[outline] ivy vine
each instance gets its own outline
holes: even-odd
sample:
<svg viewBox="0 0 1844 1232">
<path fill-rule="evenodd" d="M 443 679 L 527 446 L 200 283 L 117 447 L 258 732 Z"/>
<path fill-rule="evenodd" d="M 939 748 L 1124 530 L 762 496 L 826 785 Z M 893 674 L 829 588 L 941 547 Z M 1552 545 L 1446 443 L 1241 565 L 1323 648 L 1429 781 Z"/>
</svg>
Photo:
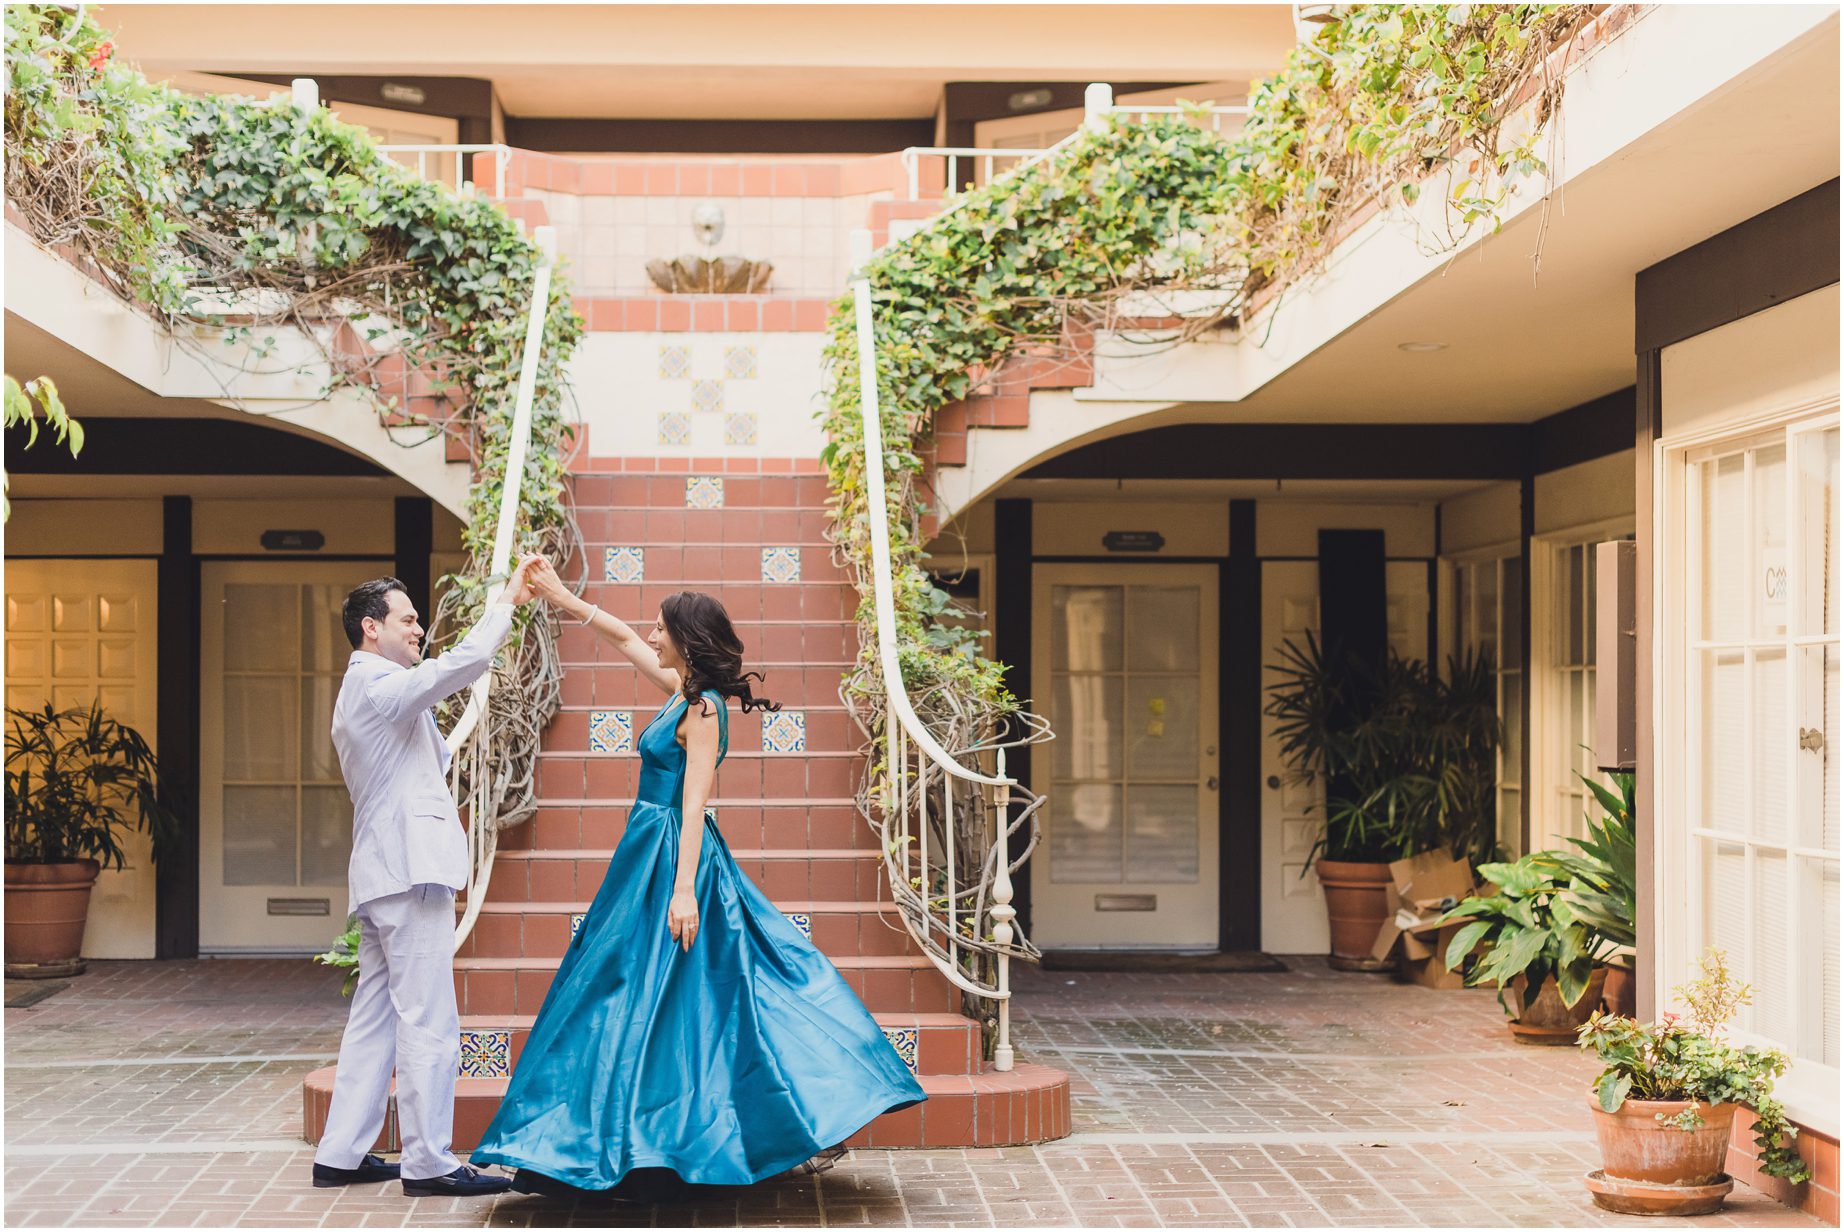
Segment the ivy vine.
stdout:
<svg viewBox="0 0 1844 1232">
<path fill-rule="evenodd" d="M 259 367 L 273 358 L 285 333 L 310 340 L 331 375 L 320 396 L 354 388 L 375 399 L 388 426 L 419 439 L 450 432 L 467 444 L 474 464 L 464 537 L 469 566 L 445 581 L 433 624 L 450 637 L 466 626 L 485 597 L 527 318 L 541 254 L 501 208 L 430 183 L 380 153 L 365 130 L 338 122 L 325 108 L 303 111 L 290 100 L 187 95 L 150 81 L 115 59 L 112 41 L 82 7 L 24 3 L 6 9 L 5 189 L 35 240 L 63 251 L 214 363 Z M 563 491 L 570 437 L 565 366 L 583 328 L 562 278 L 553 278 L 546 315 L 521 500 L 518 546 L 568 560 L 581 546 Z M 499 681 L 490 722 L 495 753 L 489 796 L 502 826 L 529 816 L 539 732 L 557 708 L 559 694 L 554 622 L 542 615 L 531 622 Z M 446 416 L 413 415 L 403 395 L 418 377 L 453 411 Z"/>
</svg>

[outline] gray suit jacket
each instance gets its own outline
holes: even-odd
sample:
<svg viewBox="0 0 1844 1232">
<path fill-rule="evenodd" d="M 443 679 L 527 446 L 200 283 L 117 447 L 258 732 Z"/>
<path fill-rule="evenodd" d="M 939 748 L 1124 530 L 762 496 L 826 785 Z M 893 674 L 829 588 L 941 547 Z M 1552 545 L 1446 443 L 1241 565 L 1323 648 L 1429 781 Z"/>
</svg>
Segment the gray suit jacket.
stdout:
<svg viewBox="0 0 1844 1232">
<path fill-rule="evenodd" d="M 423 884 L 465 887 L 469 873 L 466 836 L 445 778 L 449 755 L 432 712 L 433 705 L 472 684 L 490 667 L 494 654 L 511 630 L 514 606 L 497 602 L 449 651 L 409 669 L 369 652 L 353 651 L 333 712 L 332 737 L 353 805 L 353 840 L 349 877 L 352 907 Z"/>
</svg>

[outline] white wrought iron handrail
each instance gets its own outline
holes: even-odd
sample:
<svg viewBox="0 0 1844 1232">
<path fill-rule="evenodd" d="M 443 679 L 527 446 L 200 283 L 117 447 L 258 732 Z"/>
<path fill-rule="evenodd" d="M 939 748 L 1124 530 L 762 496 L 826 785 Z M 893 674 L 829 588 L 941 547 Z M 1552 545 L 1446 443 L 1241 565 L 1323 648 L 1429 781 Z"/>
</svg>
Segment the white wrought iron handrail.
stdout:
<svg viewBox="0 0 1844 1232">
<path fill-rule="evenodd" d="M 919 813 L 920 923 L 908 913 L 898 912 L 906 927 L 933 964 L 957 989 L 996 1002 L 998 1017 L 993 1064 L 1000 1070 L 1011 1070 L 1014 1060 L 1009 1030 L 1009 953 L 1014 937 L 1007 820 L 1011 790 L 1018 783 L 1004 773 L 1004 749 L 997 750 L 997 775 L 987 775 L 964 765 L 938 743 L 914 711 L 903 680 L 898 653 L 879 397 L 877 387 L 872 287 L 862 271 L 872 249 L 868 230 L 853 233 L 854 268 L 858 271 L 853 284 L 866 476 L 879 659 L 886 702 L 885 731 L 890 797 L 885 809 L 886 829 L 894 817 L 900 826 L 901 840 L 884 844 L 893 894 L 899 898 L 908 891 L 908 826 L 911 786 L 906 770 L 910 743 L 918 751 L 918 770 L 912 789 Z M 992 904 L 987 910 L 996 951 L 996 978 L 991 988 L 969 978 L 960 966 L 953 805 L 950 778 L 996 789 Z M 926 801 L 930 766 L 943 782 L 947 933 L 945 948 L 935 941 L 928 926 L 929 873 Z"/>
<path fill-rule="evenodd" d="M 514 535 L 529 445 L 538 368 L 557 249 L 555 228 L 537 227 L 533 236 L 539 252 L 523 348 L 489 577 L 504 578 L 509 574 Z M 490 669 L 472 685 L 467 706 L 445 741 L 451 755 L 451 790 L 459 787 L 463 765 L 462 749 L 469 751 L 468 797 L 469 813 L 468 826 L 469 870 L 466 907 L 456 929 L 455 946 L 458 951 L 479 916 L 490 880 L 497 843 L 496 819 L 488 805 L 489 727 L 484 724 L 494 674 Z"/>
<path fill-rule="evenodd" d="M 497 143 L 478 144 L 390 144 L 377 146 L 378 150 L 388 156 L 415 156 L 416 171 L 422 178 L 445 183 L 429 173 L 429 159 L 449 154 L 455 158 L 455 178 L 450 187 L 459 194 L 468 195 L 474 182 L 469 175 L 469 156 L 489 153 L 494 155 L 493 199 L 505 199 L 508 170 L 512 147 Z"/>
</svg>

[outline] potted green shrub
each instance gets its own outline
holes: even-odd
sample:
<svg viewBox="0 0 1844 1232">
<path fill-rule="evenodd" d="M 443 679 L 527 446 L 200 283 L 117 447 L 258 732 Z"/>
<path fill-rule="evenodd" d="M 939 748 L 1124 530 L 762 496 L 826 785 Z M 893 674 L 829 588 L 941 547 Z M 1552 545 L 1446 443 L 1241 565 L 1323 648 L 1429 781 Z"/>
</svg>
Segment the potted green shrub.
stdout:
<svg viewBox="0 0 1844 1232">
<path fill-rule="evenodd" d="M 1632 957 L 1636 949 L 1636 832 L 1633 813 L 1634 777 L 1630 772 L 1611 773 L 1615 790 L 1577 774 L 1603 809 L 1603 816 L 1586 818 L 1587 838 L 1569 838 L 1578 851 L 1550 855 L 1570 876 L 1569 895 L 1577 916 L 1609 944 L 1605 953 L 1606 977 L 1602 996 L 1610 1012 L 1631 1017 L 1636 1013 L 1636 987 L 1633 980 Z"/>
<path fill-rule="evenodd" d="M 1325 821 L 1308 858 L 1324 889 L 1331 935 L 1332 965 L 1346 969 L 1382 969 L 1369 953 L 1388 914 L 1389 863 L 1428 851 L 1445 848 L 1456 858 L 1485 859 L 1494 854 L 1495 826 L 1492 798 L 1496 750 L 1500 736 L 1490 659 L 1473 653 L 1450 658 L 1445 679 L 1421 661 L 1390 654 L 1382 665 L 1371 666 L 1321 646 L 1309 631 L 1303 645 L 1288 641 L 1281 646 L 1264 713 L 1273 719 L 1281 753 L 1296 780 L 1326 784 Z"/>
<path fill-rule="evenodd" d="M 5 761 L 6 853 L 4 942 L 8 976 L 43 977 L 77 974 L 84 970 L 80 955 L 91 890 L 102 867 L 122 868 L 125 857 L 120 838 L 131 829 L 150 834 L 156 861 L 178 842 L 179 820 L 163 801 L 156 757 L 138 732 L 104 713 L 99 700 L 88 709 L 8 708 L 9 732 Z"/>
<path fill-rule="evenodd" d="M 1556 861 L 1554 853 L 1538 852 L 1509 863 L 1486 863 L 1478 867 L 1479 876 L 1491 882 L 1497 893 L 1466 898 L 1443 917 L 1442 923 L 1466 921 L 1453 936 L 1443 960 L 1448 970 L 1459 969 L 1478 946 L 1485 950 L 1464 977 L 1469 985 L 1496 984 L 1515 1038 L 1528 1043 L 1567 1044 L 1599 1004 L 1606 971 L 1601 962 L 1612 946 L 1579 913 L 1570 895 L 1570 874 Z"/>
<path fill-rule="evenodd" d="M 1579 1046 L 1594 1053 L 1605 1067 L 1591 1085 L 1590 1098 L 1603 1167 L 1587 1176 L 1587 1185 L 1597 1205 L 1623 1213 L 1682 1215 L 1707 1213 L 1718 1208 L 1734 1183 L 1722 1172 L 1736 1114 L 1744 1107 L 1753 1113 L 1761 1171 L 1797 1184 L 1812 1175 L 1796 1146 L 1796 1132 L 1772 1092 L 1775 1079 L 1787 1068 L 1787 1057 L 1777 1050 L 1734 1046 L 1726 1040 L 1726 1027 L 1738 1009 L 1752 999 L 1752 989 L 1731 979 L 1724 952 L 1712 946 L 1701 961 L 1701 977 L 1676 991 L 1690 1011 L 1685 1018 L 1671 1013 L 1643 1025 L 1626 1016 L 1595 1014 L 1579 1031 Z"/>
</svg>

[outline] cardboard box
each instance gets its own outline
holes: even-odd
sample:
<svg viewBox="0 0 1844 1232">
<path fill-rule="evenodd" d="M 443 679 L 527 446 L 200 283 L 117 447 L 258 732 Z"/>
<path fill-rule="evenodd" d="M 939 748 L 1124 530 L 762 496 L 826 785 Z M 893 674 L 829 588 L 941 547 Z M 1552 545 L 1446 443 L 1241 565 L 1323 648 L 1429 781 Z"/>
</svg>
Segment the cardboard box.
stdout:
<svg viewBox="0 0 1844 1232">
<path fill-rule="evenodd" d="M 1374 959 L 1385 962 L 1395 953 L 1400 975 L 1415 983 L 1438 988 L 1464 987 L 1462 971 L 1446 971 L 1443 961 L 1447 947 L 1464 922 L 1441 925 L 1441 917 L 1459 901 L 1476 892 L 1469 864 L 1437 850 L 1391 863 L 1392 886 L 1386 892 L 1386 902 L 1391 914 L 1380 930 L 1371 952 Z"/>
</svg>

